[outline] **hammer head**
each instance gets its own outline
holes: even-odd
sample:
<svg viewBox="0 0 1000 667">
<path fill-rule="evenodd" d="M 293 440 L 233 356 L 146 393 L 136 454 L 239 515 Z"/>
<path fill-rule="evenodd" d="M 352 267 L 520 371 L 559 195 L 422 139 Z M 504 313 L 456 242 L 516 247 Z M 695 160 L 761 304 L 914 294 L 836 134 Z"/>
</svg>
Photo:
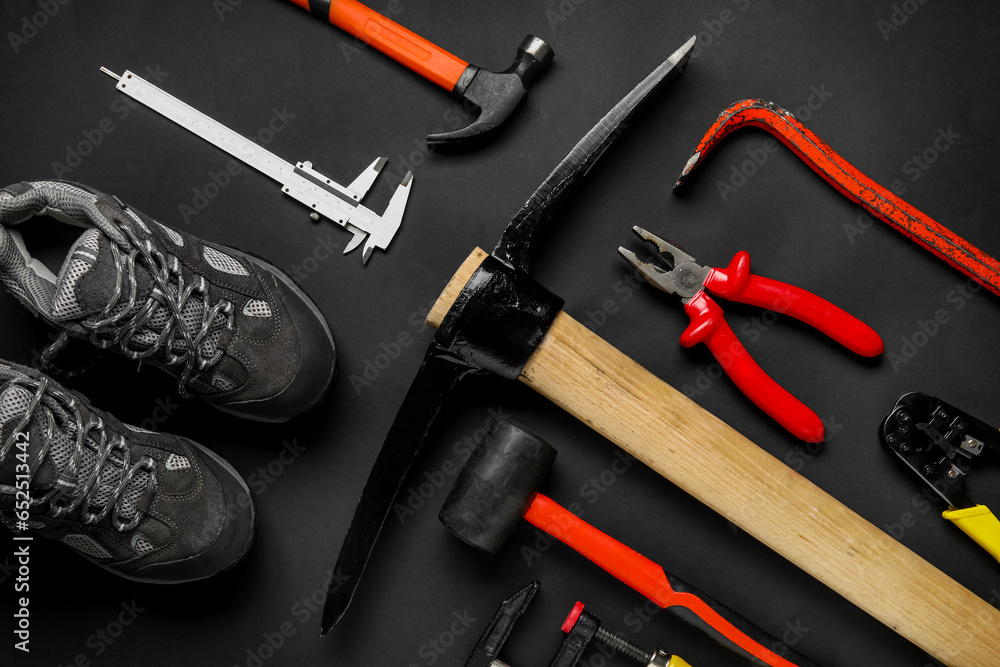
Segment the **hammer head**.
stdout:
<svg viewBox="0 0 1000 667">
<path fill-rule="evenodd" d="M 514 63 L 507 69 L 501 72 L 495 72 L 469 65 L 452 91 L 468 107 L 479 112 L 478 117 L 467 127 L 450 132 L 427 135 L 426 140 L 429 146 L 466 147 L 489 138 L 521 102 L 524 98 L 531 81 L 536 74 L 550 64 L 554 57 L 553 49 L 544 41 L 532 35 L 528 35 L 519 46 Z"/>
<path fill-rule="evenodd" d="M 534 499 L 540 485 L 556 456 L 556 450 L 538 436 L 512 422 L 499 421 L 478 445 L 458 477 L 439 514 L 439 519 L 455 536 L 467 543 L 491 553 L 496 553 L 523 517 Z"/>
</svg>

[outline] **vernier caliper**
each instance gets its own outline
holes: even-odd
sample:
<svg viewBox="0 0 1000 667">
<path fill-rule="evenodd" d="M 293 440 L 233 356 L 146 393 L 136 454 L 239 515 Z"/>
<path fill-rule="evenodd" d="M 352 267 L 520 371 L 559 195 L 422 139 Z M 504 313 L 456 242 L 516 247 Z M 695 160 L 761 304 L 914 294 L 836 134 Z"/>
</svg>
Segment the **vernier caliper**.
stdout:
<svg viewBox="0 0 1000 667">
<path fill-rule="evenodd" d="M 375 247 L 386 249 L 400 226 L 412 182 L 412 173 L 408 171 L 397 188 L 382 216 L 361 205 L 361 201 L 386 163 L 387 158 L 378 158 L 347 187 L 342 186 L 313 169 L 311 162 L 299 162 L 294 166 L 143 79 L 129 70 L 120 76 L 103 67 L 101 71 L 118 80 L 117 89 L 280 183 L 283 192 L 310 208 L 313 221 L 323 217 L 345 228 L 354 235 L 344 251 L 345 255 L 365 241 L 362 257 L 365 264 Z"/>
</svg>

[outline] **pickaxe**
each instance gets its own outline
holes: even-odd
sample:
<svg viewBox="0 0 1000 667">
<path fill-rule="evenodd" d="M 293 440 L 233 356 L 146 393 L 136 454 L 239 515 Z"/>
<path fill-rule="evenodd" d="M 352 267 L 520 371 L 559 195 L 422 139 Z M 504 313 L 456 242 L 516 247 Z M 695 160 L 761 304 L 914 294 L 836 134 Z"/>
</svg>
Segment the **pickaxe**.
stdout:
<svg viewBox="0 0 1000 667">
<path fill-rule="evenodd" d="M 295 4 L 341 28 L 446 90 L 480 113 L 474 122 L 464 128 L 453 131 L 427 135 L 427 145 L 458 147 L 480 142 L 491 136 L 522 101 L 534 76 L 551 63 L 554 53 L 550 46 L 540 38 L 528 34 L 519 46 L 514 63 L 507 70 L 496 72 L 472 65 L 355 0 L 290 0 Z"/>
<path fill-rule="evenodd" d="M 361 498 L 335 568 L 340 583 L 328 592 L 322 631 L 327 634 L 346 611 L 396 495 L 447 394 L 465 376 L 487 372 L 523 382 L 925 651 L 953 667 L 980 667 L 996 663 L 996 647 L 1000 645 L 1000 612 L 649 372 L 561 310 L 562 301 L 531 278 L 527 271 L 531 240 L 569 190 L 580 182 L 651 89 L 681 70 L 694 44 L 693 37 L 611 110 L 568 154 L 510 222 L 492 255 L 476 248 L 450 281 L 426 320 L 438 331 L 392 425 Z"/>
</svg>

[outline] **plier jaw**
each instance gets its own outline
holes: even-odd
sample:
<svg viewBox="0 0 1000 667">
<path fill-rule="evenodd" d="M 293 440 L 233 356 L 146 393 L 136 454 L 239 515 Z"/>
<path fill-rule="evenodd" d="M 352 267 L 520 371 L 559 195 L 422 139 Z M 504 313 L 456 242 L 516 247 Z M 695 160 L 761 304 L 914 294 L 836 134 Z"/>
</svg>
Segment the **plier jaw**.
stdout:
<svg viewBox="0 0 1000 667">
<path fill-rule="evenodd" d="M 696 294 L 703 289 L 706 281 L 712 269 L 698 264 L 694 258 L 679 247 L 638 226 L 633 226 L 632 230 L 635 235 L 656 249 L 656 257 L 653 263 L 640 260 L 635 253 L 623 247 L 618 248 L 619 254 L 627 261 L 651 284 L 665 292 L 678 295 L 685 304 Z M 665 265 L 666 269 L 662 268 L 660 264 Z"/>
</svg>

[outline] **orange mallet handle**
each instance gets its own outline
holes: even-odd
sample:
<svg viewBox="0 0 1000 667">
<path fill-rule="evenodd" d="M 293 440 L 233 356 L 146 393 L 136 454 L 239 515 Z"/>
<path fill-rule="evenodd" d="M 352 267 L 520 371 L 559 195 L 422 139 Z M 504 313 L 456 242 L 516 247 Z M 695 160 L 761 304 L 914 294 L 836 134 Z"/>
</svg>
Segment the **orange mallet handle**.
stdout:
<svg viewBox="0 0 1000 667">
<path fill-rule="evenodd" d="M 453 90 L 469 64 L 409 30 L 355 0 L 290 0 L 295 4 L 328 21 L 334 25 L 346 31 L 434 83 L 449 91 Z"/>
<path fill-rule="evenodd" d="M 674 577 L 669 577 L 661 566 L 584 521 L 546 496 L 538 493 L 524 516 L 527 521 L 569 546 L 661 607 L 670 608 L 686 620 L 700 627 L 725 646 L 755 662 L 773 667 L 813 667 L 814 663 L 788 649 L 783 652 L 795 663 L 770 650 L 761 642 L 767 642 L 776 647 L 781 643 L 770 637 L 767 633 L 714 600 Z"/>
</svg>

